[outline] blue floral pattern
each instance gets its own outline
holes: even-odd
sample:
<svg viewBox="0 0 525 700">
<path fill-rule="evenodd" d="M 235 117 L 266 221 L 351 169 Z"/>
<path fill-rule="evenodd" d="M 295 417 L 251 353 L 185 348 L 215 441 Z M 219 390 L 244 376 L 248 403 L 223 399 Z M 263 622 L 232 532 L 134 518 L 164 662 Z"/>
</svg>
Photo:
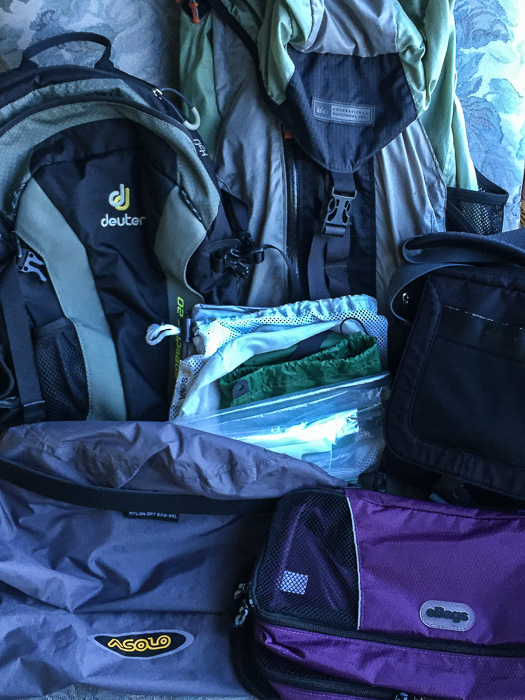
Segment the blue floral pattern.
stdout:
<svg viewBox="0 0 525 700">
<path fill-rule="evenodd" d="M 457 94 L 464 111 L 470 151 L 475 165 L 484 175 L 509 192 L 509 201 L 506 211 L 504 228 L 513 229 L 519 225 L 520 193 L 523 177 L 525 156 L 525 5 L 519 0 L 457 0 L 455 8 L 457 47 Z"/>
<path fill-rule="evenodd" d="M 113 58 L 118 67 L 157 85 L 168 85 L 173 83 L 174 32 L 176 4 L 167 0 L 114 0 L 108 3 L 104 0 L 3 0 L 0 4 L 0 71 L 15 67 L 19 63 L 22 51 L 29 44 L 54 35 L 70 31 L 92 31 L 106 35 L 113 43 Z M 96 48 L 86 55 L 86 44 L 71 44 L 60 50 L 63 60 L 85 63 L 89 59 L 97 58 Z M 57 54 L 49 50 L 38 59 L 41 65 L 52 62 Z"/>
</svg>

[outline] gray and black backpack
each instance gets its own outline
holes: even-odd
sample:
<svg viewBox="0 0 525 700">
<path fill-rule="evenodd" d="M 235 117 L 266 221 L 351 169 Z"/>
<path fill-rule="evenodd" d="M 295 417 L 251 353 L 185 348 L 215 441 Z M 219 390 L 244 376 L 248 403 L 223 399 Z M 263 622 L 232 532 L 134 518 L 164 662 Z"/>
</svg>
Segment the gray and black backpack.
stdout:
<svg viewBox="0 0 525 700">
<path fill-rule="evenodd" d="M 243 209 L 229 202 L 227 218 L 209 155 L 197 132 L 198 111 L 187 118 L 158 88 L 115 68 L 110 60 L 110 43 L 105 37 L 89 33 L 72 33 L 45 40 L 25 50 L 20 66 L 4 74 L 0 82 L 0 146 L 3 157 L 0 167 L 0 301 L 3 319 L 0 331 L 0 426 L 42 420 L 82 420 L 167 419 L 176 361 L 181 352 L 184 334 L 176 336 L 195 301 L 238 303 L 243 297 L 243 284 L 252 263 L 260 259 L 234 215 Z M 105 50 L 93 68 L 71 65 L 39 67 L 32 57 L 63 42 L 81 40 L 100 43 Z M 175 334 L 171 344 L 154 342 L 169 333 Z"/>
</svg>

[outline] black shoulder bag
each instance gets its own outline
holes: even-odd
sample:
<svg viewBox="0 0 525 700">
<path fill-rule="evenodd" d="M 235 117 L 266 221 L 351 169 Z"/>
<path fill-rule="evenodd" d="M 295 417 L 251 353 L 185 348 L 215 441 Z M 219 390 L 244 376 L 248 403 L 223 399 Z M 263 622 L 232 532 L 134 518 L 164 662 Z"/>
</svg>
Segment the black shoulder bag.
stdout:
<svg viewBox="0 0 525 700">
<path fill-rule="evenodd" d="M 391 279 L 390 292 L 393 313 L 405 323 L 416 300 L 417 310 L 396 375 L 386 418 L 386 443 L 383 470 L 442 495 L 448 501 L 499 507 L 525 499 L 525 228 L 487 237 L 465 233 L 449 233 L 425 235 L 408 240 L 402 250 L 406 262 Z"/>
</svg>

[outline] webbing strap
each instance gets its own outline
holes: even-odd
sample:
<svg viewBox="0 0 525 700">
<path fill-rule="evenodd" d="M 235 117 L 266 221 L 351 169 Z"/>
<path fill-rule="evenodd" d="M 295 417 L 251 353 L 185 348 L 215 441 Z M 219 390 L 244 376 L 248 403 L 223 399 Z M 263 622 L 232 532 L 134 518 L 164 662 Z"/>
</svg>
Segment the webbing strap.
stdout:
<svg viewBox="0 0 525 700">
<path fill-rule="evenodd" d="M 226 215 L 232 229 L 238 233 L 249 231 L 249 213 L 248 208 L 243 202 L 226 190 L 221 190 L 221 196 Z"/>
<path fill-rule="evenodd" d="M 56 476 L 49 475 L 25 465 L 21 465 L 5 459 L 0 459 L 0 479 L 44 497 L 74 505 L 120 512 L 148 512 L 178 514 L 234 515 L 271 510 L 275 505 L 276 499 L 219 500 L 196 495 L 182 495 L 153 491 L 140 491 L 81 484 Z"/>
<path fill-rule="evenodd" d="M 114 66 L 110 59 L 111 49 L 111 42 L 107 37 L 93 32 L 68 32 L 55 36 L 49 37 L 29 46 L 23 51 L 20 68 L 34 68 L 36 65 L 31 59 L 42 52 L 54 47 L 70 42 L 86 41 L 98 44 L 104 47 L 104 51 L 101 58 L 95 64 L 95 68 L 107 69 L 113 69 Z"/>
<path fill-rule="evenodd" d="M 36 368 L 33 348 L 26 311 L 21 292 L 15 258 L 5 261 L 4 267 L 0 275 L 0 305 L 2 309 L 18 391 L 23 413 L 23 420 L 27 423 L 40 421 L 45 419 L 45 404 L 43 400 Z"/>
<path fill-rule="evenodd" d="M 339 238 L 333 237 L 328 238 L 326 243 L 325 266 L 325 274 L 328 281 L 328 287 L 331 297 L 338 297 L 346 295 L 350 293 L 350 287 L 348 275 L 348 260 L 350 256 L 351 246 L 350 226 L 345 231 L 345 235 Z"/>
<path fill-rule="evenodd" d="M 311 299 L 318 299 L 342 296 L 351 293 L 348 275 L 348 260 L 350 255 L 351 241 L 350 211 L 352 202 L 355 198 L 355 185 L 353 175 L 349 173 L 332 173 L 333 186 L 327 199 L 319 232 L 314 235 L 309 253 L 307 269 L 309 293 Z"/>
</svg>

